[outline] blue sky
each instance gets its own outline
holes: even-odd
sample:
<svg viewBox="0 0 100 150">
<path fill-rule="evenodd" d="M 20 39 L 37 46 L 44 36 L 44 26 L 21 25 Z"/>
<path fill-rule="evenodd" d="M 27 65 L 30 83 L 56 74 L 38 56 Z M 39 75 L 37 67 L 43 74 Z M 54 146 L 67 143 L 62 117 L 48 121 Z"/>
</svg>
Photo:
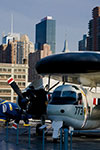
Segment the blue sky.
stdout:
<svg viewBox="0 0 100 150">
<path fill-rule="evenodd" d="M 82 38 L 83 34 L 88 33 L 88 23 L 91 18 L 92 20 L 92 9 L 97 6 L 100 6 L 100 0 L 0 0 L 0 36 L 0 44 L 3 31 L 6 35 L 9 31 L 10 33 L 11 19 L 11 13 L 13 13 L 14 19 L 14 32 L 18 33 L 27 34 L 29 37 L 30 41 L 35 42 L 35 24 L 37 23 L 43 18 L 48 15 L 54 17 L 52 18 L 56 20 L 56 52 L 58 52 L 62 51 L 64 45 L 64 41 L 67 37 L 68 42 L 68 46 L 71 51 L 79 50 L 78 49 L 78 41 Z"/>
</svg>

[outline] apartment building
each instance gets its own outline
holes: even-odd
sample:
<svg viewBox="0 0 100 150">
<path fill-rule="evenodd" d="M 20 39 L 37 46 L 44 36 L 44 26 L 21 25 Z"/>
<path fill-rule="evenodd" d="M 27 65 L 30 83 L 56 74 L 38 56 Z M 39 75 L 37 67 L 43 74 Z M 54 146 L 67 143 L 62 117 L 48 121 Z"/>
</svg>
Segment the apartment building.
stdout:
<svg viewBox="0 0 100 150">
<path fill-rule="evenodd" d="M 13 77 L 16 82 L 21 90 L 25 89 L 25 88 L 28 84 L 28 65 L 26 64 L 14 64 L 4 63 L 0 63 L 0 98 L 13 102 L 16 102 L 16 99 L 17 95 L 16 94 L 10 86 L 7 81 L 9 77 Z"/>
<path fill-rule="evenodd" d="M 87 51 L 85 50 L 90 51 L 100 51 L 100 7 L 95 7 L 94 9 L 93 7 L 92 14 L 92 19 L 89 21 L 88 26 L 89 32 L 88 30 L 88 35 L 83 35 L 83 39 L 79 41 L 78 46 L 79 51 Z"/>
</svg>

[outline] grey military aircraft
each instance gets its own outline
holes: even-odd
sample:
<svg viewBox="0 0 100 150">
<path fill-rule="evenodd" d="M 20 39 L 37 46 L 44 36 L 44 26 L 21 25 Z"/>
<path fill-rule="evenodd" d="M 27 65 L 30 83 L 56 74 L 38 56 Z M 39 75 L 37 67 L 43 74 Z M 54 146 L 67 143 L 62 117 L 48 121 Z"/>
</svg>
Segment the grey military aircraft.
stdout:
<svg viewBox="0 0 100 150">
<path fill-rule="evenodd" d="M 44 58 L 37 62 L 36 67 L 37 72 L 44 77 L 44 76 L 48 76 L 49 79 L 47 83 L 50 84 L 50 79 L 52 78 L 58 81 L 62 81 L 63 84 L 59 86 L 53 91 L 51 99 L 47 105 L 46 104 L 47 101 L 46 96 L 48 92 L 50 92 L 51 87 L 48 85 L 49 89 L 48 91 L 43 90 L 39 89 L 37 92 L 34 88 L 33 92 L 28 91 L 27 90 L 25 94 L 21 93 L 21 92 L 15 84 L 12 87 L 18 95 L 18 104 L 20 108 L 26 110 L 26 112 L 30 114 L 34 117 L 37 116 L 38 118 L 42 118 L 42 116 L 45 116 L 52 121 L 53 133 L 53 138 L 57 138 L 58 136 L 59 129 L 63 126 L 69 127 L 70 126 L 76 129 L 92 129 L 100 127 L 100 93 L 97 93 L 96 90 L 92 91 L 93 87 L 96 89 L 97 85 L 98 87 L 100 83 L 100 53 L 98 52 L 69 52 L 67 53 L 55 54 Z M 83 87 L 88 86 L 89 88 L 85 88 Z"/>
<path fill-rule="evenodd" d="M 92 129 L 100 127 L 100 93 L 97 93 L 96 90 L 94 92 L 92 89 L 97 87 L 100 83 L 100 53 L 98 52 L 67 52 L 69 53 L 54 54 L 56 55 L 49 56 L 40 60 L 37 64 L 36 68 L 38 73 L 44 76 L 45 75 L 58 80 L 63 81 L 63 85 L 58 86 L 53 92 L 52 97 L 47 107 L 47 115 L 50 120 L 52 120 L 52 125 L 54 129 L 54 132 L 53 137 L 57 139 L 59 128 L 61 128 L 63 125 L 68 127 L 70 126 L 74 128 L 75 129 Z M 86 88 L 82 86 L 87 86 L 91 88 Z"/>
</svg>

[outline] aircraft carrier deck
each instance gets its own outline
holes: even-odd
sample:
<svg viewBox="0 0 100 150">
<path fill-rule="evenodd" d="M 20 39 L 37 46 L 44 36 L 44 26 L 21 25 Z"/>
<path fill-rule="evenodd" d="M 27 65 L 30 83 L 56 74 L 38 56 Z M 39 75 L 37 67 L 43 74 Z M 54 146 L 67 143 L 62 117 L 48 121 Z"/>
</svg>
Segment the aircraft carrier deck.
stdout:
<svg viewBox="0 0 100 150">
<path fill-rule="evenodd" d="M 19 130 L 19 135 L 17 140 L 17 135 L 15 130 L 9 127 L 7 132 L 7 128 L 3 127 L 0 127 L 0 150 L 26 150 L 30 149 L 35 150 L 65 150 L 64 146 L 64 142 L 60 143 L 60 140 L 59 140 L 55 143 L 53 142 L 51 133 L 52 131 L 50 130 L 46 136 L 45 134 L 44 144 L 44 148 L 43 145 L 43 137 L 41 136 L 37 136 L 35 132 L 35 126 L 34 126 L 30 128 L 30 144 L 28 139 L 29 137 L 29 132 L 28 127 L 20 127 Z M 88 133 L 88 136 L 84 135 L 73 136 L 72 139 L 72 150 L 90 150 L 100 150 L 100 134 L 98 135 L 89 135 Z M 70 138 L 69 136 L 68 143 L 68 150 L 70 150 Z"/>
</svg>

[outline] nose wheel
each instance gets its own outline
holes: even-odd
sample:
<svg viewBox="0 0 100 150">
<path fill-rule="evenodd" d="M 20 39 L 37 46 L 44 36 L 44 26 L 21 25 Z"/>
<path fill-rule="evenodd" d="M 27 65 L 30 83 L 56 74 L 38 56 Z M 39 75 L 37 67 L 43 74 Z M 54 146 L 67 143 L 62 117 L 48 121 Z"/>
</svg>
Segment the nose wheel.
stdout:
<svg viewBox="0 0 100 150">
<path fill-rule="evenodd" d="M 36 127 L 36 135 L 40 136 L 43 135 L 43 130 L 42 130 L 39 128 L 43 125 L 45 125 L 45 115 L 42 115 L 41 118 L 41 123 L 37 124 Z"/>
<path fill-rule="evenodd" d="M 41 129 L 40 131 L 40 127 L 43 126 L 41 124 L 37 124 L 36 129 L 36 134 L 37 136 L 41 136 L 43 133 Z"/>
</svg>

